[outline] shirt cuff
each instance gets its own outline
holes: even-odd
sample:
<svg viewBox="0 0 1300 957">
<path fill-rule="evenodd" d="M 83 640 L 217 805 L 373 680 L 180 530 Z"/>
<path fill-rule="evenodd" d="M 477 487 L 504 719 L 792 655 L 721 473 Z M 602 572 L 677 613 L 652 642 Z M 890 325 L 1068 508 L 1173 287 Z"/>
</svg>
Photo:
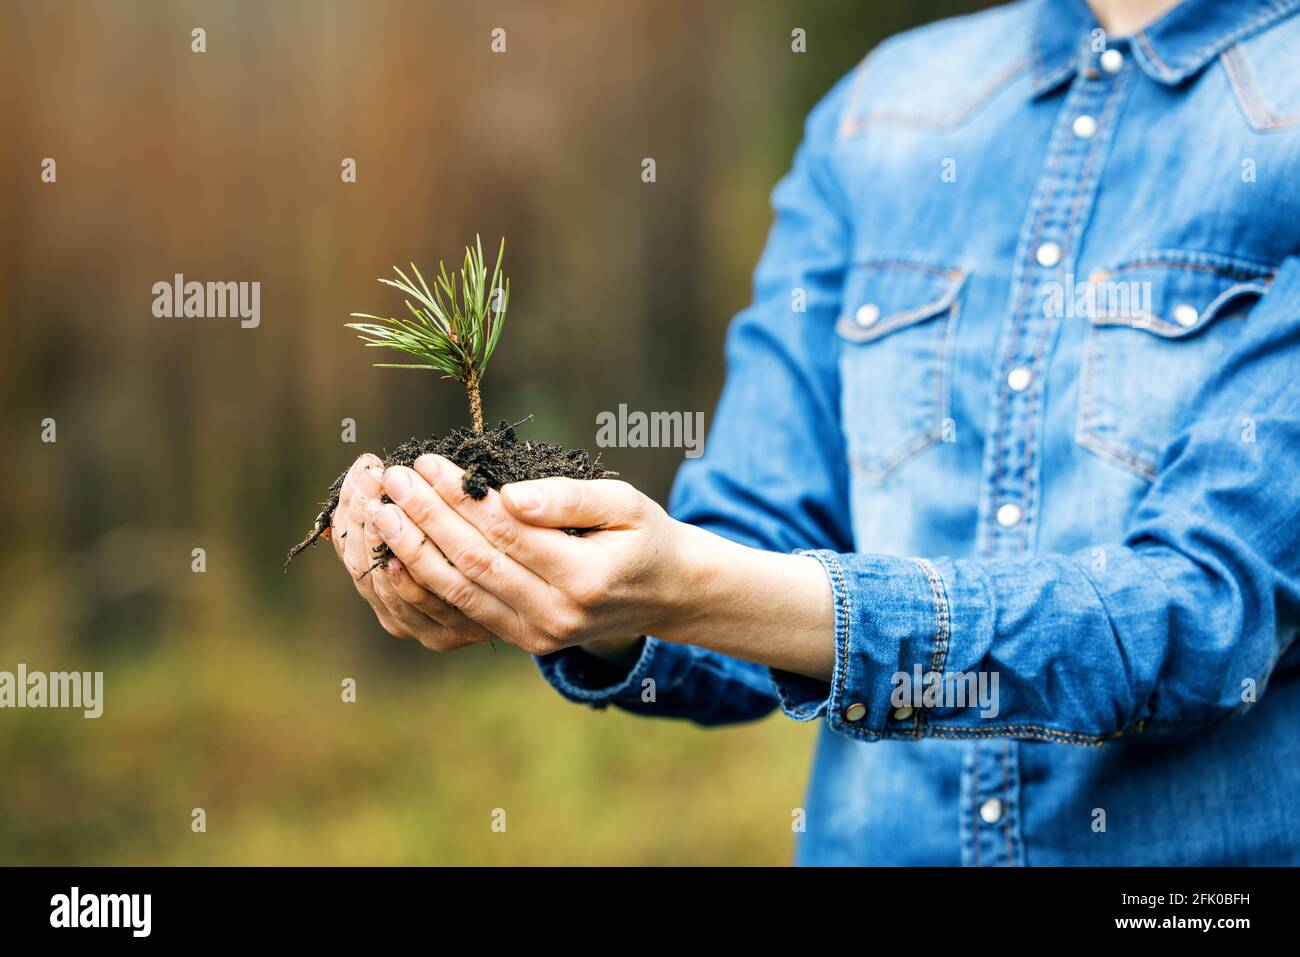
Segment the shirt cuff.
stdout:
<svg viewBox="0 0 1300 957">
<path fill-rule="evenodd" d="M 566 699 L 600 708 L 617 701 L 632 698 L 639 701 L 643 682 L 652 672 L 662 643 L 649 636 L 643 638 L 639 656 L 630 667 L 617 665 L 592 655 L 578 647 L 569 648 L 535 659 L 542 676 Z"/>
<path fill-rule="evenodd" d="M 841 555 L 825 550 L 800 552 L 820 561 L 831 584 L 835 610 L 834 641 L 836 658 L 829 683 L 770 668 L 771 681 L 784 713 L 795 720 L 808 721 L 824 716 L 833 731 L 863 740 L 890 738 L 917 739 L 923 735 L 924 708 L 894 704 L 899 673 L 912 677 L 918 664 L 923 672 L 941 670 L 948 646 L 950 613 L 943 580 L 928 562 L 880 555 Z"/>
</svg>

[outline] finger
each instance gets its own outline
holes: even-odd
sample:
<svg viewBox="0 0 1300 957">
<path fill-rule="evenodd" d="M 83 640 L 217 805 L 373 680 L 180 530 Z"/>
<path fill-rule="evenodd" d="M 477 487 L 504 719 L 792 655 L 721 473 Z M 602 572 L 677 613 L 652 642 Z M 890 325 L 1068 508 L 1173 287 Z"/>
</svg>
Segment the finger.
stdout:
<svg viewBox="0 0 1300 957">
<path fill-rule="evenodd" d="M 380 460 L 374 455 L 367 453 L 359 457 L 349 469 L 340 488 L 339 499 L 331 516 L 331 532 L 330 539 L 340 560 L 346 561 L 346 549 L 349 527 L 349 510 L 358 476 L 371 466 L 382 466 Z"/>
<path fill-rule="evenodd" d="M 352 566 L 348 566 L 348 571 L 358 592 L 370 605 L 381 625 L 392 635 L 400 639 L 409 639 L 415 637 L 410 621 L 380 595 L 375 587 L 376 581 L 373 571 L 362 570 L 360 574 L 353 572 Z M 378 535 L 368 536 L 365 525 L 358 527 L 352 526 L 350 518 L 348 522 L 351 528 L 350 541 L 364 543 L 369 536 L 378 542 Z M 375 563 L 369 556 L 373 543 L 364 546 L 366 569 Z"/>
<path fill-rule="evenodd" d="M 464 471 L 454 463 L 440 456 L 427 454 L 415 461 L 414 469 L 454 511 L 475 527 L 490 545 L 513 558 L 525 567 L 538 572 L 572 559 L 573 537 L 552 529 L 537 527 L 521 520 L 505 507 L 498 492 L 490 489 L 483 499 L 475 500 L 464 491 L 463 482 Z"/>
<path fill-rule="evenodd" d="M 402 633 L 396 637 L 417 640 L 426 647 L 439 651 L 452 650 L 470 642 L 453 636 L 445 624 L 436 620 L 414 605 L 402 598 L 385 568 L 381 567 L 372 572 L 372 584 L 377 598 L 383 605 L 389 616 L 401 626 Z"/>
<path fill-rule="evenodd" d="M 348 507 L 349 518 L 359 525 L 364 525 L 366 517 L 366 506 L 371 499 L 378 498 L 382 493 L 380 482 L 383 467 L 377 463 L 364 463 L 358 459 L 358 465 L 351 474 L 353 481 Z"/>
<path fill-rule="evenodd" d="M 367 505 L 380 497 L 380 491 L 377 466 L 365 465 L 354 470 L 351 493 L 346 513 L 347 521 L 346 528 L 347 538 L 344 544 L 344 562 L 362 594 L 368 596 L 373 593 L 367 572 L 375 562 L 376 556 L 372 550 L 373 546 L 366 543 L 364 529 Z"/>
<path fill-rule="evenodd" d="M 391 617 L 403 625 L 408 633 L 405 637 L 413 637 L 417 629 L 430 623 L 430 619 L 417 609 L 402 600 L 391 586 L 382 572 L 382 564 L 387 558 L 387 548 L 371 523 L 365 523 L 364 532 L 368 555 L 372 556 L 370 570 L 364 575 L 368 587 L 372 589 L 376 598 Z"/>
<path fill-rule="evenodd" d="M 529 610 L 544 602 L 550 590 L 547 583 L 507 554 L 493 547 L 479 530 L 449 506 L 418 473 L 408 468 L 394 467 L 384 474 L 384 488 L 403 513 L 425 533 L 463 576 L 502 600 L 513 609 Z M 419 578 L 418 570 L 406 557 L 399 555 Z"/>
<path fill-rule="evenodd" d="M 507 640 L 520 631 L 520 621 L 514 611 L 498 597 L 470 579 L 451 563 L 423 530 L 395 504 L 376 505 L 374 522 L 392 552 L 415 580 L 468 618 Z M 431 489 L 427 494 L 436 498 Z"/>
<path fill-rule="evenodd" d="M 392 618 L 402 626 L 406 634 L 398 637 L 414 638 L 432 650 L 443 651 L 455 649 L 474 642 L 462 636 L 454 635 L 447 629 L 456 622 L 454 610 L 414 583 L 408 574 L 403 577 L 415 587 L 406 589 L 405 597 L 397 588 L 391 567 L 400 567 L 400 563 L 396 558 L 379 555 L 376 560 L 384 562 L 370 573 L 369 580 L 376 596 Z M 388 551 L 371 522 L 366 522 L 365 531 L 367 544 L 375 551 Z M 425 609 L 436 611 L 437 615 L 429 614 Z"/>
<path fill-rule="evenodd" d="M 345 559 L 345 553 L 348 525 L 348 507 L 351 497 L 354 483 L 353 474 L 358 469 L 360 458 L 346 472 L 340 488 L 338 500 L 330 517 L 331 541 L 338 556 L 341 561 Z"/>
<path fill-rule="evenodd" d="M 431 651 L 444 652 L 474 644 L 489 637 L 479 626 L 470 621 L 416 583 L 387 548 L 371 520 L 364 524 L 364 534 L 368 549 L 375 557 L 374 567 L 364 578 L 374 595 L 372 602 L 387 631 L 399 638 L 416 640 Z M 371 500 L 369 514 L 374 516 L 379 500 Z M 395 623 L 396 628 L 390 627 L 388 621 Z"/>
<path fill-rule="evenodd" d="M 370 605 L 382 627 L 395 637 L 404 638 L 411 637 L 406 628 L 389 610 L 376 594 L 368 576 L 357 579 L 364 571 L 364 528 L 353 521 L 352 512 L 360 483 L 364 487 L 363 494 L 374 490 L 362 479 L 369 470 L 383 468 L 379 458 L 367 453 L 358 458 L 349 469 L 340 488 L 339 500 L 331 518 L 331 540 L 358 592 Z"/>
<path fill-rule="evenodd" d="M 436 624 L 426 617 L 422 622 L 408 613 L 403 613 L 402 609 L 385 601 L 376 590 L 371 576 L 367 576 L 365 589 L 357 587 L 370 606 L 381 626 L 392 636 L 404 640 L 418 637 L 417 628 L 421 625 L 431 627 Z"/>
<path fill-rule="evenodd" d="M 399 595 L 415 607 L 420 607 L 436 621 L 442 630 L 439 639 L 439 650 L 451 650 L 492 640 L 493 635 L 427 590 L 413 579 L 396 557 L 389 559 L 382 571 L 388 578 Z M 429 643 L 421 640 L 428 647 L 432 647 Z"/>
<path fill-rule="evenodd" d="M 579 480 L 557 477 L 551 477 L 506 485 L 501 490 L 501 496 L 509 510 L 522 520 L 530 524 L 555 528 L 624 528 L 639 525 L 644 514 L 645 497 L 628 483 L 615 480 Z"/>
<path fill-rule="evenodd" d="M 475 625 L 441 599 L 414 580 L 404 567 L 399 559 L 393 556 L 376 573 L 391 591 L 405 603 L 415 608 L 432 620 L 448 628 L 478 629 Z"/>
</svg>

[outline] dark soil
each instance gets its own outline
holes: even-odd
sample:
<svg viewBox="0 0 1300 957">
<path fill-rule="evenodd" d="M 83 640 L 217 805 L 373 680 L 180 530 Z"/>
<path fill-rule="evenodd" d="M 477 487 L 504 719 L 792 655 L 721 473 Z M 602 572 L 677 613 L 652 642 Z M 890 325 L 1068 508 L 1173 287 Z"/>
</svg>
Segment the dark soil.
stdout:
<svg viewBox="0 0 1300 957">
<path fill-rule="evenodd" d="M 443 456 L 465 470 L 462 486 L 467 495 L 476 500 L 485 498 L 489 489 L 499 489 L 508 483 L 555 476 L 579 479 L 600 479 L 616 475 L 582 449 L 569 449 L 549 443 L 518 440 L 514 427 L 502 421 L 496 430 L 477 435 L 469 428 L 455 428 L 444 437 L 411 438 L 386 455 L 383 461 L 385 467 L 400 465 L 410 467 L 422 455 L 432 453 Z M 289 551 L 285 564 L 285 570 L 296 556 L 317 541 L 331 525 L 333 514 L 339 502 L 341 487 L 347 474 L 346 470 L 332 484 L 311 532 L 304 540 Z M 565 530 L 574 533 L 590 530 Z"/>
</svg>

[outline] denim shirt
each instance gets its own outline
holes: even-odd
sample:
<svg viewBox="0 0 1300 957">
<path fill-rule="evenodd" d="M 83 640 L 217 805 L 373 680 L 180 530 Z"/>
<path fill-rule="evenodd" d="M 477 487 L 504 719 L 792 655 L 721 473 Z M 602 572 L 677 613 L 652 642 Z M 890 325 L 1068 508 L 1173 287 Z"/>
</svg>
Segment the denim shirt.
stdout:
<svg viewBox="0 0 1300 957">
<path fill-rule="evenodd" d="M 829 684 L 648 637 L 634 666 L 617 672 L 578 649 L 538 659 L 543 675 L 570 700 L 710 724 L 751 720 L 778 708 L 795 720 L 823 722 L 795 858 L 805 864 L 1050 865 L 1300 864 L 1300 362 L 1300 16 L 1300 0 L 1189 0 L 1132 38 L 1106 37 L 1081 0 L 1032 0 L 921 28 L 882 43 L 813 110 L 791 171 L 774 190 L 775 223 L 756 273 L 753 301 L 729 329 L 726 382 L 704 456 L 684 464 L 670 502 L 675 517 L 763 550 L 806 550 L 823 564 L 834 596 L 836 665 Z M 989 708 L 958 691 L 994 689 Z"/>
</svg>

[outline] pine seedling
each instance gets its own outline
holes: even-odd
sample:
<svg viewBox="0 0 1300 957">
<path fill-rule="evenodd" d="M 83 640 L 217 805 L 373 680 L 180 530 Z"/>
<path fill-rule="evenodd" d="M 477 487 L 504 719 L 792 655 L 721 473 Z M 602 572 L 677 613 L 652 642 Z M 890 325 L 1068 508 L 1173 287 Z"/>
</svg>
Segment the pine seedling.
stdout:
<svg viewBox="0 0 1300 957">
<path fill-rule="evenodd" d="M 411 276 L 395 267 L 396 279 L 378 280 L 402 292 L 410 318 L 351 313 L 352 318 L 368 321 L 347 323 L 368 346 L 396 350 L 420 361 L 407 363 L 376 363 L 376 367 L 435 371 L 463 383 L 469 400 L 472 428 L 456 427 L 443 436 L 413 437 L 383 455 L 382 467 L 413 466 L 423 455 L 441 455 L 464 470 L 460 486 L 471 499 L 480 500 L 509 483 L 551 477 L 590 480 L 616 476 L 585 451 L 534 440 L 518 441 L 514 427 L 503 420 L 495 430 L 485 431 L 480 388 L 485 369 L 498 344 L 509 300 L 509 279 L 503 275 L 504 238 L 491 274 L 487 269 L 479 237 L 472 248 L 467 246 L 462 270 L 449 272 L 441 261 L 432 287 L 412 263 Z M 335 515 L 348 473 L 347 469 L 335 479 L 307 536 L 290 550 L 285 560 L 285 570 L 296 556 L 322 538 L 336 534 Z M 388 546 L 382 543 L 371 554 L 372 564 L 361 573 L 363 578 L 388 560 Z M 565 529 L 572 534 L 581 534 L 592 529 Z M 340 543 L 348 533 L 346 527 L 338 530 Z"/>
<path fill-rule="evenodd" d="M 496 348 L 504 323 L 509 297 L 509 280 L 502 272 L 504 237 L 489 278 L 479 236 L 474 246 L 466 248 L 463 269 L 449 272 L 441 261 L 432 289 L 413 262 L 410 267 L 419 285 L 399 268 L 394 267 L 398 280 L 380 278 L 380 282 L 402 291 L 410 318 L 351 313 L 352 318 L 372 321 L 345 324 L 358 332 L 365 346 L 397 350 L 422 361 L 415 363 L 376 363 L 375 367 L 437 371 L 460 382 L 466 389 L 474 434 L 485 433 L 480 385 L 488 363 Z"/>
</svg>

